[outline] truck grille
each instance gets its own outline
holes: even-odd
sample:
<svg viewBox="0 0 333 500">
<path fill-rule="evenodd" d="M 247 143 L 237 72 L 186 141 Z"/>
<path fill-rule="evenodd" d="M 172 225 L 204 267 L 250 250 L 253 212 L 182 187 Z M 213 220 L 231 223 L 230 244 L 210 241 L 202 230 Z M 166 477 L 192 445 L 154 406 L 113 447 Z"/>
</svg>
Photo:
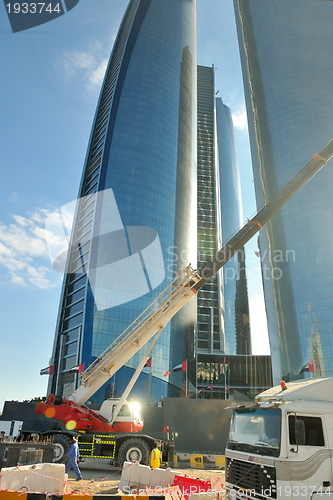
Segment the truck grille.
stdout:
<svg viewBox="0 0 333 500">
<path fill-rule="evenodd" d="M 242 489 L 255 491 L 256 498 L 276 498 L 276 468 L 251 462 L 246 462 L 231 458 L 227 458 L 226 477 L 226 482 L 233 486 L 235 490 Z"/>
</svg>

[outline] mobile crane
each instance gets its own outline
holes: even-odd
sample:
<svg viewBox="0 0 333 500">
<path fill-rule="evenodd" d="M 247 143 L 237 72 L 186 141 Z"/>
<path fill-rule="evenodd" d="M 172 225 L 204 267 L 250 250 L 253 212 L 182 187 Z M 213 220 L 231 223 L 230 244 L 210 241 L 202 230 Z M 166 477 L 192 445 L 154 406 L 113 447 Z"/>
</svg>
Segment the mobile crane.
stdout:
<svg viewBox="0 0 333 500">
<path fill-rule="evenodd" d="M 177 277 L 99 357 L 80 375 L 81 385 L 67 398 L 51 395 L 47 398 L 46 402 L 37 404 L 35 412 L 63 422 L 67 430 L 60 433 L 53 433 L 54 441 L 58 443 L 58 460 L 62 458 L 70 444 L 69 436 L 73 433 L 79 433 L 80 452 L 82 456 L 110 458 L 121 464 L 124 460 L 136 460 L 146 464 L 153 445 L 153 439 L 148 436 L 124 434 L 123 433 L 142 431 L 143 423 L 138 413 L 133 412 L 125 400 L 137 377 L 144 365 L 158 336 L 165 326 L 180 309 L 197 294 L 204 284 L 222 268 L 263 226 L 282 206 L 322 168 L 333 155 L 333 139 L 319 153 L 312 156 L 311 160 L 226 243 L 200 271 L 196 271 L 189 265 Z M 83 404 L 142 347 L 155 335 L 156 336 L 152 345 L 142 360 L 130 385 L 120 400 L 105 400 L 98 413 Z"/>
</svg>

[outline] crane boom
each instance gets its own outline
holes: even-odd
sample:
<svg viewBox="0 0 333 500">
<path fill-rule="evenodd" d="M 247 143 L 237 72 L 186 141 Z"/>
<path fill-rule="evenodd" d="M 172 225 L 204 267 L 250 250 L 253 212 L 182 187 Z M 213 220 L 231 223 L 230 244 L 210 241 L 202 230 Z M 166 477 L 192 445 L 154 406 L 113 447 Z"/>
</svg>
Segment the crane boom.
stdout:
<svg viewBox="0 0 333 500">
<path fill-rule="evenodd" d="M 291 198 L 330 160 L 333 155 L 333 139 L 318 154 L 314 154 L 309 162 L 269 201 L 240 229 L 229 240 L 220 250 L 218 250 L 212 260 L 205 265 L 199 272 L 201 279 L 193 288 L 198 290 L 222 267 L 253 237 L 272 216 Z"/>
<path fill-rule="evenodd" d="M 68 399 L 73 401 L 79 405 L 83 404 L 121 367 L 143 346 L 153 337 L 155 333 L 166 325 L 172 318 L 197 292 L 192 287 L 202 278 L 189 264 L 172 282 L 129 326 L 81 375 L 81 384 L 78 388 Z"/>
<path fill-rule="evenodd" d="M 225 265 L 262 227 L 276 212 L 322 168 L 333 155 L 333 139 L 318 154 L 314 154 L 309 162 L 268 202 L 233 236 L 198 273 L 189 266 L 183 271 L 178 276 L 150 305 L 81 375 L 81 385 L 69 398 L 79 405 L 83 404 L 122 366 L 160 329 L 164 327 L 181 308 L 201 289 L 203 285 Z"/>
</svg>

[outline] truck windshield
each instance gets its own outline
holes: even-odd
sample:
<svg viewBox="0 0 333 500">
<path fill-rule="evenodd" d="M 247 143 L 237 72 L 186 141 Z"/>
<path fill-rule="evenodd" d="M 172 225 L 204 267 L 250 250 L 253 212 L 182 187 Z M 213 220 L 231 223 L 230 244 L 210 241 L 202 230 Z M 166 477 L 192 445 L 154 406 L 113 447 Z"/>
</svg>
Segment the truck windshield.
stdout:
<svg viewBox="0 0 333 500">
<path fill-rule="evenodd" d="M 228 448 L 232 450 L 236 450 L 264 455 L 279 456 L 280 450 L 281 409 L 275 408 L 262 409 L 260 408 L 244 408 L 235 410 L 233 412 L 228 443 Z"/>
</svg>

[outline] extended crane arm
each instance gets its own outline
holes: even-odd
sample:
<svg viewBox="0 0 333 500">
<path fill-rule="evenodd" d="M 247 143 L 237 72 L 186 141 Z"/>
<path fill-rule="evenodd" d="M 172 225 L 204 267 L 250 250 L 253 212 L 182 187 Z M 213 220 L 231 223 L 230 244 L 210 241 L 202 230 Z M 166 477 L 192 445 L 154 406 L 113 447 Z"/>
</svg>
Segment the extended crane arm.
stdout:
<svg viewBox="0 0 333 500">
<path fill-rule="evenodd" d="M 199 273 L 188 266 L 150 305 L 81 375 L 81 385 L 69 398 L 81 406 L 160 329 L 164 327 L 172 318 L 222 266 L 232 258 L 288 200 L 322 168 L 333 155 L 333 139 L 319 154 L 315 154 L 307 165 L 282 189 L 217 252 L 213 258 Z"/>
<path fill-rule="evenodd" d="M 152 338 L 155 333 L 166 325 L 172 318 L 197 292 L 192 287 L 201 279 L 200 275 L 189 265 L 175 279 L 134 321 L 80 376 L 81 380 L 81 384 L 78 388 L 68 399 L 74 401 L 79 405 L 83 404 L 139 350 L 143 346 Z"/>
<path fill-rule="evenodd" d="M 192 287 L 197 291 L 229 261 L 262 227 L 286 202 L 290 199 L 330 160 L 333 155 L 333 139 L 323 148 L 319 154 L 314 154 L 311 159 L 280 191 L 257 212 L 252 219 L 247 222 L 221 249 L 217 251 L 215 255 L 199 272 L 201 280 Z"/>
</svg>

